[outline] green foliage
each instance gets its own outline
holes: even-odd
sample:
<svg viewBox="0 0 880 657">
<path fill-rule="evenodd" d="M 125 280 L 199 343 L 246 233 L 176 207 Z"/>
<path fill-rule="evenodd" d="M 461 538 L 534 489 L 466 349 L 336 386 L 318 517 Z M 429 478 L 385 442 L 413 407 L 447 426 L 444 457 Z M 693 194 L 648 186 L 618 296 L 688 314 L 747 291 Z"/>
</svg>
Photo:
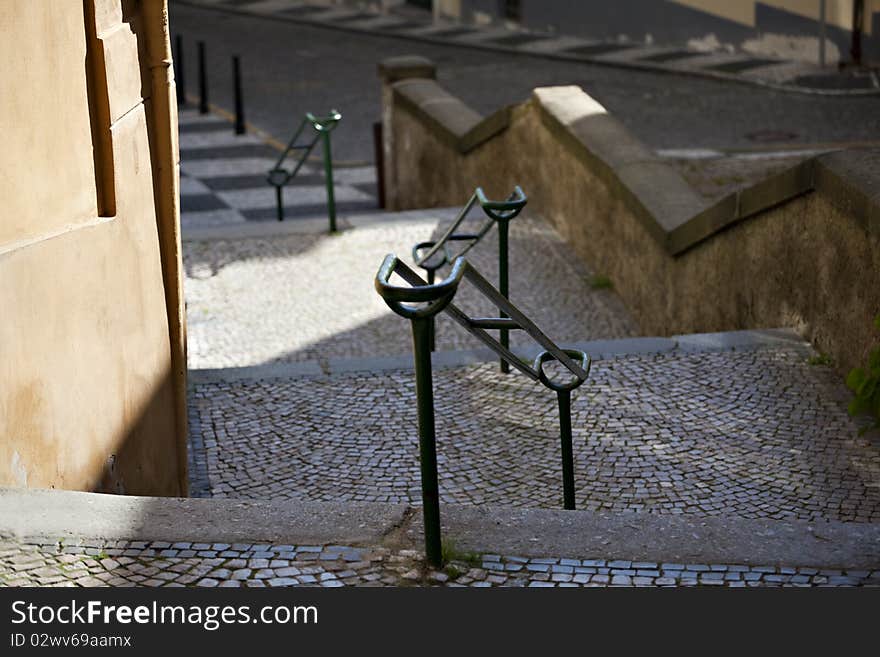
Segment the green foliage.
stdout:
<svg viewBox="0 0 880 657">
<path fill-rule="evenodd" d="M 448 564 L 451 562 L 458 562 L 476 566 L 480 565 L 482 561 L 481 555 L 475 552 L 463 551 L 458 550 L 452 541 L 443 541 L 441 548 L 441 559 L 444 564 Z"/>
<path fill-rule="evenodd" d="M 444 570 L 445 572 L 451 580 L 454 580 L 461 576 L 464 572 L 453 564 L 449 563 L 451 564 L 447 564 Z"/>
<path fill-rule="evenodd" d="M 613 283 L 609 277 L 603 274 L 596 274 L 591 277 L 589 283 L 590 287 L 595 290 L 604 289 L 613 289 Z"/>
<path fill-rule="evenodd" d="M 852 416 L 861 415 L 867 415 L 872 416 L 872 422 L 861 430 L 860 434 L 872 429 L 880 429 L 880 346 L 876 346 L 869 354 L 867 366 L 854 368 L 849 373 L 846 379 L 846 385 L 855 394 L 848 407 L 848 411 Z M 880 314 L 874 320 L 875 327 L 880 330 Z"/>
<path fill-rule="evenodd" d="M 832 359 L 826 354 L 817 354 L 819 355 L 812 356 L 808 359 L 807 363 L 812 366 L 831 366 L 833 363 Z"/>
</svg>

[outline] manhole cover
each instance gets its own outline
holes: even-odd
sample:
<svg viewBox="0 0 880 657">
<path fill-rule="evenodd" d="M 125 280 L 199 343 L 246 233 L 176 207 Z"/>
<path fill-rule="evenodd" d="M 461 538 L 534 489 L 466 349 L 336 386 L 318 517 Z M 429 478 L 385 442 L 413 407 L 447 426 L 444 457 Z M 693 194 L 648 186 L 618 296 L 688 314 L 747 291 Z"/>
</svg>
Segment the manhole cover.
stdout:
<svg viewBox="0 0 880 657">
<path fill-rule="evenodd" d="M 745 137 L 750 140 L 761 143 L 767 143 L 789 141 L 796 139 L 798 135 L 794 133 L 780 130 L 760 130 L 746 134 Z"/>
</svg>

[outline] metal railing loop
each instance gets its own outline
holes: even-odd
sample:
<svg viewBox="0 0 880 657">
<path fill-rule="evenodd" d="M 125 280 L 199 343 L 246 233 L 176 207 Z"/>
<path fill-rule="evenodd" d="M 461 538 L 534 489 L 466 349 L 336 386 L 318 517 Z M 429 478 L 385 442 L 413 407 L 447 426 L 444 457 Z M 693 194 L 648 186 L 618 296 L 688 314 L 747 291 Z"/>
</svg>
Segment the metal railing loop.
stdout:
<svg viewBox="0 0 880 657">
<path fill-rule="evenodd" d="M 579 350 L 569 349 L 561 349 L 564 354 L 577 362 L 582 373 L 571 369 L 549 351 L 542 351 L 534 360 L 533 367 L 538 373 L 540 382 L 548 388 L 557 392 L 568 392 L 577 388 L 585 382 L 591 367 L 591 360 L 588 354 Z M 560 362 L 571 374 L 570 380 L 566 382 L 551 379 L 545 372 L 544 364 L 550 361 Z"/>
</svg>

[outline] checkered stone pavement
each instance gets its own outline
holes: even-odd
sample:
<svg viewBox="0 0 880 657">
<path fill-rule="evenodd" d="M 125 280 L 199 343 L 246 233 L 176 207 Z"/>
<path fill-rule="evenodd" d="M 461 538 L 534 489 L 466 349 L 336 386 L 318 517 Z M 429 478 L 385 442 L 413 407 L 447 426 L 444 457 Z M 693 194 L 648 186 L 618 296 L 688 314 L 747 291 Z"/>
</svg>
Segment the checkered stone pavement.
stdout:
<svg viewBox="0 0 880 657">
<path fill-rule="evenodd" d="M 181 110 L 179 117 L 181 172 L 181 229 L 225 226 L 254 221 L 277 221 L 275 190 L 266 181 L 267 172 L 277 163 L 280 151 L 255 135 L 235 135 L 229 122 L 213 114 L 201 115 L 195 110 Z M 327 210 L 323 165 L 309 160 L 283 190 L 285 220 L 292 221 L 303 217 L 326 216 Z M 375 171 L 373 166 L 337 167 L 334 171 L 334 188 L 337 210 L 339 214 L 376 209 Z M 320 144 L 311 155 L 320 157 Z"/>
<path fill-rule="evenodd" d="M 72 545 L 59 541 L 25 541 L 0 538 L 0 587 L 253 587 L 433 586 L 466 587 L 586 587 L 629 586 L 661 587 L 708 586 L 751 587 L 880 586 L 880 570 L 859 570 L 779 567 L 771 565 L 684 564 L 598 559 L 542 558 L 485 554 L 455 554 L 442 571 L 426 568 L 419 551 L 325 545 L 306 546 L 144 541 L 78 541 Z"/>
</svg>

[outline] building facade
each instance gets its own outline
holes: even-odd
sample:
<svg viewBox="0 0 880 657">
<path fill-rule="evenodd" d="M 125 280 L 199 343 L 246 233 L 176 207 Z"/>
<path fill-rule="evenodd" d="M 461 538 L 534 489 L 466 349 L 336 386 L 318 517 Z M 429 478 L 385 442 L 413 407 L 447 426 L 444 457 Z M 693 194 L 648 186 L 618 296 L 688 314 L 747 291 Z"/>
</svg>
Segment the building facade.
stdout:
<svg viewBox="0 0 880 657">
<path fill-rule="evenodd" d="M 181 279 L 176 122 L 165 0 L 4 0 L 0 5 L 0 57 L 4 63 L 0 96 L 0 198 L 4 199 L 0 215 L 0 486 L 56 488 L 148 495 L 186 495 L 185 331 Z"/>
<path fill-rule="evenodd" d="M 797 59 L 815 60 L 818 52 L 818 44 L 823 22 L 829 64 L 836 64 L 838 59 L 846 59 L 850 51 L 854 0 L 495 0 L 432 0 L 436 18 L 468 23 L 484 24 L 502 22 L 528 29 L 598 39 L 618 38 L 639 42 L 723 46 Z M 880 61 L 880 0 L 863 0 L 863 13 L 861 26 L 863 58 L 867 61 Z M 424 5 L 424 0 L 409 0 L 409 4 Z"/>
</svg>

